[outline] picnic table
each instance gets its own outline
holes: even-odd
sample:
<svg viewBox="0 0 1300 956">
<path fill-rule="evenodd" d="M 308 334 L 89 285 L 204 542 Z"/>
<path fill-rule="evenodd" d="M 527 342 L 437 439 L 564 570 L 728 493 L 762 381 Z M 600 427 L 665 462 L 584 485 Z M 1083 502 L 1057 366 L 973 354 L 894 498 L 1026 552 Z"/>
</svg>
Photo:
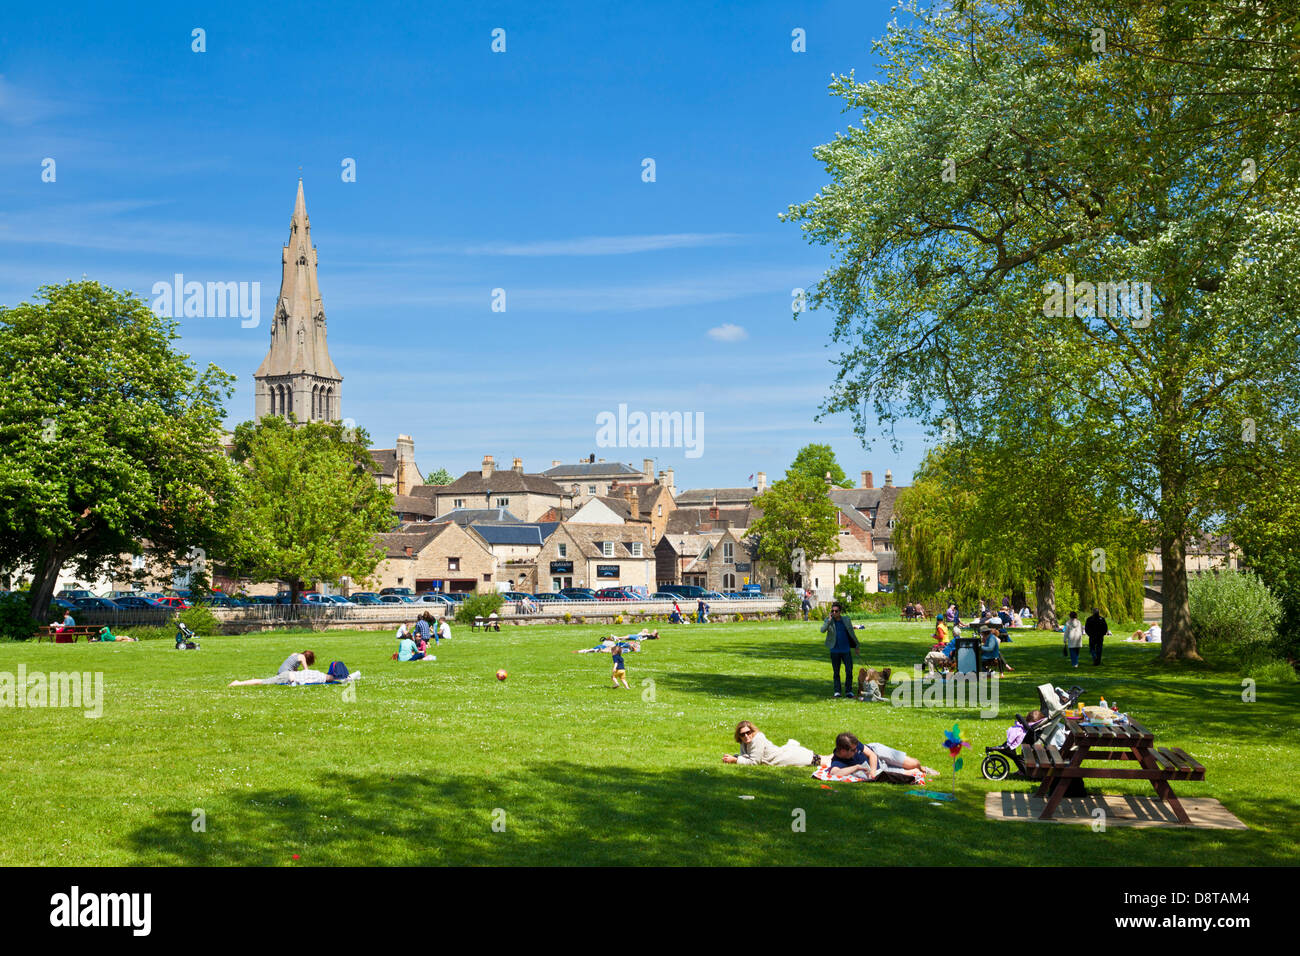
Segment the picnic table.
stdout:
<svg viewBox="0 0 1300 956">
<path fill-rule="evenodd" d="M 1155 747 L 1154 734 L 1139 722 L 1130 719 L 1127 724 L 1101 725 L 1066 719 L 1067 739 L 1062 749 L 1038 743 L 1023 752 L 1028 777 L 1042 781 L 1037 794 L 1041 796 L 1051 794 L 1039 819 L 1051 819 L 1072 781 L 1082 779 L 1148 779 L 1161 800 L 1168 804 L 1180 822 L 1186 824 L 1191 822 L 1170 784 L 1173 780 L 1205 780 L 1205 768 L 1180 748 Z M 1139 768 L 1119 768 L 1100 764 L 1137 761 Z"/>
</svg>

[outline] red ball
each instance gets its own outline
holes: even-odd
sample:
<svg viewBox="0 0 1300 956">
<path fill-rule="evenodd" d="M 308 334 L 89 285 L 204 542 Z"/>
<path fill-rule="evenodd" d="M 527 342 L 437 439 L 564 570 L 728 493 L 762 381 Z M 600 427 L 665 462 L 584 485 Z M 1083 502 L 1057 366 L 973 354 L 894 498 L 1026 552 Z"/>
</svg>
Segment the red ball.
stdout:
<svg viewBox="0 0 1300 956">
<path fill-rule="evenodd" d="M 496 672 L 496 676 L 499 681 L 504 681 L 507 677 L 507 673 L 505 669 L 500 669 Z"/>
</svg>

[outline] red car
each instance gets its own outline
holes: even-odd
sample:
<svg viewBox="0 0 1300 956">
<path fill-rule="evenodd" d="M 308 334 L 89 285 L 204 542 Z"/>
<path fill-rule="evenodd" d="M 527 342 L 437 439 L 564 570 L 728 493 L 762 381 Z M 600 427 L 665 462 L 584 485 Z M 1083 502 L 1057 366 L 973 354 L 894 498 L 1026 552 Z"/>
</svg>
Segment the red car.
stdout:
<svg viewBox="0 0 1300 956">
<path fill-rule="evenodd" d="M 637 600 L 639 596 L 626 587 L 614 587 L 602 589 L 596 592 L 596 599 L 601 601 L 630 600 Z"/>
<path fill-rule="evenodd" d="M 178 597 L 164 597 L 156 599 L 156 606 L 177 610 L 184 610 L 189 609 L 191 605 L 183 599 Z"/>
</svg>

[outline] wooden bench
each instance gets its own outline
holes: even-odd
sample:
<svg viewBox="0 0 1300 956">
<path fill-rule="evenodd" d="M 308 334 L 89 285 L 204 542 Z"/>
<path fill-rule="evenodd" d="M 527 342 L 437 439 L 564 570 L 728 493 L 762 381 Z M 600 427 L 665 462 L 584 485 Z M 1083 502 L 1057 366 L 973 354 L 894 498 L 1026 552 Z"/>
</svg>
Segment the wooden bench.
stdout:
<svg viewBox="0 0 1300 956">
<path fill-rule="evenodd" d="M 43 637 L 49 637 L 56 643 L 74 643 L 81 637 L 91 637 L 97 635 L 101 629 L 97 626 L 85 625 L 61 626 L 52 626 L 46 625 L 38 629 L 37 634 L 38 641 Z"/>
<path fill-rule="evenodd" d="M 486 618 L 482 616 L 476 616 L 472 625 L 472 630 L 482 629 L 486 631 L 492 629 L 500 631 L 500 617 Z"/>
<path fill-rule="evenodd" d="M 1041 782 L 1037 795 L 1049 797 L 1040 819 L 1050 819 L 1072 781 L 1086 779 L 1141 779 L 1150 781 L 1159 798 L 1168 804 L 1180 823 L 1190 823 L 1189 818 L 1169 783 L 1174 780 L 1204 781 L 1206 768 L 1180 748 L 1155 747 L 1153 734 L 1137 721 L 1130 720 L 1127 725 L 1096 726 L 1065 720 L 1068 733 L 1065 748 L 1061 749 L 1038 743 L 1024 749 L 1025 776 Z M 1118 768 L 1084 764 L 1085 760 L 1097 762 L 1131 761 L 1139 763 L 1139 768 Z"/>
</svg>

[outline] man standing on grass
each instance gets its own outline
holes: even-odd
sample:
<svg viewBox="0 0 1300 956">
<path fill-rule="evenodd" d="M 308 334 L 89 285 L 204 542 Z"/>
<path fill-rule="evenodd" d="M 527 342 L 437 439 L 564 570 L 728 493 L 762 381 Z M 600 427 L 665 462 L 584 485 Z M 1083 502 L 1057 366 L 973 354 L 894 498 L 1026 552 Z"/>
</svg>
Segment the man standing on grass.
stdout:
<svg viewBox="0 0 1300 956">
<path fill-rule="evenodd" d="M 844 667 L 844 696 L 850 699 L 854 697 L 852 688 L 853 658 L 852 650 L 858 646 L 851 620 L 842 614 L 842 605 L 837 601 L 832 604 L 830 617 L 824 620 L 820 630 L 826 635 L 825 644 L 830 653 L 834 679 L 834 697 L 841 697 L 840 666 Z"/>
<path fill-rule="evenodd" d="M 1097 608 L 1093 608 L 1092 614 L 1086 621 L 1084 630 L 1089 640 L 1089 648 L 1094 666 L 1100 665 L 1101 661 L 1104 637 L 1109 633 L 1108 624 Z"/>
</svg>

